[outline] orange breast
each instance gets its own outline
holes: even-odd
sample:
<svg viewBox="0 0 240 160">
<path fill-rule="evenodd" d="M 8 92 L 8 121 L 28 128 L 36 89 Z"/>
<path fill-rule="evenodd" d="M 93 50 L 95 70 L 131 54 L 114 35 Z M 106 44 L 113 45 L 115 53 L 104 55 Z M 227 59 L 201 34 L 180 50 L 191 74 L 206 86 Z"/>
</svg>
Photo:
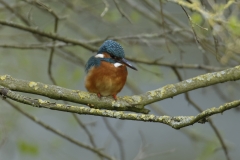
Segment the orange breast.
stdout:
<svg viewBox="0 0 240 160">
<path fill-rule="evenodd" d="M 127 77 L 127 69 L 125 65 L 119 66 L 120 67 L 115 67 L 114 64 L 108 63 L 110 62 L 101 61 L 101 65 L 97 67 L 95 66 L 90 69 L 86 77 L 85 82 L 85 86 L 88 91 L 94 93 L 99 93 L 103 96 L 106 96 L 115 95 L 120 92 L 125 84 Z"/>
</svg>

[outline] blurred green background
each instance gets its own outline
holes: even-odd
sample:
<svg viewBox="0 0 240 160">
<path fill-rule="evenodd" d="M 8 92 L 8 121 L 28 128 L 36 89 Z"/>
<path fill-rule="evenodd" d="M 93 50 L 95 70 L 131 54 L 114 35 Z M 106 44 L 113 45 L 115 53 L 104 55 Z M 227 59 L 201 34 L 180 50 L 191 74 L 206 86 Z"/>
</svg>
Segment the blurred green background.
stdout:
<svg viewBox="0 0 240 160">
<path fill-rule="evenodd" d="M 164 12 L 171 16 L 165 18 L 165 25 L 162 24 L 162 18 L 159 1 L 149 0 L 143 1 L 129 0 L 119 1 L 119 6 L 129 18 L 122 16 L 113 0 L 57 0 L 30 1 L 10 0 L 0 1 L 0 20 L 29 26 L 49 33 L 53 32 L 55 23 L 54 18 L 46 9 L 51 9 L 60 17 L 57 34 L 69 38 L 87 42 L 94 46 L 99 47 L 104 40 L 119 37 L 118 41 L 123 46 L 126 56 L 130 59 L 155 61 L 166 62 L 174 64 L 195 64 L 210 65 L 216 67 L 229 67 L 238 64 L 238 54 L 227 59 L 225 55 L 231 49 L 237 52 L 238 43 L 237 39 L 239 31 L 238 27 L 239 23 L 239 3 L 228 10 L 225 16 L 230 19 L 227 33 L 215 34 L 219 40 L 219 53 L 215 51 L 213 36 L 216 32 L 200 14 L 191 10 L 187 10 L 190 16 L 192 16 L 193 22 L 209 29 L 208 31 L 195 26 L 195 30 L 202 45 L 197 44 L 188 19 L 185 13 L 179 5 L 170 2 L 162 1 Z M 225 156 L 218 139 L 209 124 L 195 124 L 184 129 L 178 130 L 173 129 L 163 124 L 121 120 L 107 118 L 111 125 L 120 137 L 123 144 L 126 159 L 142 159 L 136 155 L 140 152 L 145 159 L 154 160 L 174 160 L 178 159 L 193 160 L 226 160 Z M 53 159 L 64 160 L 69 159 L 74 160 L 81 159 L 100 159 L 96 155 L 69 142 L 31 121 L 2 101 L 0 101 L 0 159 L 7 160 L 33 160 Z M 52 84 L 48 74 L 48 63 L 50 52 L 48 45 L 52 45 L 52 40 L 44 38 L 40 41 L 31 33 L 0 24 L 0 75 L 8 74 L 15 78 Z M 55 42 L 64 46 L 55 48 L 52 67 L 53 78 L 55 78 L 57 85 L 71 89 L 84 90 L 84 63 L 95 53 L 76 45 L 66 45 L 61 42 Z M 171 67 L 143 64 L 135 62 L 134 65 L 138 68 L 138 72 L 129 69 L 128 83 L 132 87 L 124 87 L 119 96 L 137 94 L 130 88 L 136 86 L 142 93 L 159 88 L 167 84 L 179 82 Z M 37 118 L 67 135 L 82 142 L 90 144 L 87 135 L 77 123 L 72 114 L 32 107 L 16 103 L 23 109 Z M 212 107 L 217 107 L 222 104 L 239 98 L 239 82 L 229 82 L 188 92 L 191 97 L 203 110 Z M 239 110 L 233 109 L 213 117 L 213 121 L 221 134 L 228 148 L 231 159 L 240 159 L 240 141 Z M 78 115 L 81 121 L 85 124 L 94 137 L 97 147 L 102 149 L 111 156 L 121 159 L 120 150 L 117 142 L 107 128 L 102 117 L 83 115 Z M 154 104 L 169 116 L 194 115 L 199 113 L 188 103 L 183 95 L 179 95 L 171 99 L 164 100 Z M 178 69 L 184 80 L 210 71 L 199 69 Z M 202 4 L 208 10 L 214 12 L 226 1 L 219 1 L 214 5 Z M 32 49 L 11 48 L 15 46 L 33 46 Z M 149 38 L 136 38 L 138 35 L 149 35 Z M 19 16 L 20 14 L 29 24 L 25 23 Z M 135 38 L 120 38 L 126 36 L 135 36 Z M 178 23 L 168 20 L 172 17 Z M 103 15 L 107 2 L 107 12 Z M 89 43 L 95 40 L 100 40 L 95 43 Z M 150 111 L 154 114 L 159 114 L 153 110 Z M 154 38 L 153 34 L 161 34 Z M 7 6 L 14 9 L 13 13 Z M 219 28 L 222 33 L 221 26 L 214 26 Z M 228 46 L 233 48 L 224 48 Z"/>
</svg>

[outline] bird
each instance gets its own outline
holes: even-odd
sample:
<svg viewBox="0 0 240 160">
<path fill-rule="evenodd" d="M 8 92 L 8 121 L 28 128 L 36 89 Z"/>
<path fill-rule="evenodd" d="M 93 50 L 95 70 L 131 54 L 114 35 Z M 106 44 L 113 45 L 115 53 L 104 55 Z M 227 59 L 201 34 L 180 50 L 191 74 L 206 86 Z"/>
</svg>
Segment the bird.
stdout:
<svg viewBox="0 0 240 160">
<path fill-rule="evenodd" d="M 85 88 L 91 93 L 96 93 L 99 98 L 103 97 L 112 96 L 114 100 L 117 100 L 117 95 L 122 89 L 126 82 L 128 73 L 127 68 L 128 67 L 132 69 L 137 71 L 137 67 L 136 69 L 129 61 L 125 59 L 125 55 L 123 47 L 117 42 L 113 40 L 106 40 L 100 47 L 97 52 L 97 54 L 91 57 L 90 57 L 85 66 L 86 77 L 85 78 Z"/>
</svg>

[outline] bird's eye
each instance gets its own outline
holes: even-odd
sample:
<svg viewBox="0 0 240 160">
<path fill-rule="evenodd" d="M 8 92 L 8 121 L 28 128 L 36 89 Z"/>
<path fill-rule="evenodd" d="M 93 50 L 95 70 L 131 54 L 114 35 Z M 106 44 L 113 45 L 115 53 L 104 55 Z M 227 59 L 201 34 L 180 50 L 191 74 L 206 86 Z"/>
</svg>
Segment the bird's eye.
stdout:
<svg viewBox="0 0 240 160">
<path fill-rule="evenodd" d="M 119 61 L 122 59 L 113 55 L 111 55 L 111 58 L 118 62 Z"/>
<path fill-rule="evenodd" d="M 111 58 L 116 59 L 117 59 L 117 57 L 112 55 L 111 54 Z"/>
</svg>

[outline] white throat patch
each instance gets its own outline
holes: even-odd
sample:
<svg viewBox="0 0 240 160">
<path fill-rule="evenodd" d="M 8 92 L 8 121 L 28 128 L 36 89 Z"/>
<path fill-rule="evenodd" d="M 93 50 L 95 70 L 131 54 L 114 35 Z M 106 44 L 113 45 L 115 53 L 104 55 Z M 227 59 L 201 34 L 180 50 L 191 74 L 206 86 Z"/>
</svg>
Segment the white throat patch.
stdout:
<svg viewBox="0 0 240 160">
<path fill-rule="evenodd" d="M 119 63 L 114 63 L 114 66 L 117 67 L 121 66 L 123 64 Z"/>
<path fill-rule="evenodd" d="M 104 58 L 104 55 L 102 54 L 98 54 L 94 57 L 97 58 Z"/>
</svg>

